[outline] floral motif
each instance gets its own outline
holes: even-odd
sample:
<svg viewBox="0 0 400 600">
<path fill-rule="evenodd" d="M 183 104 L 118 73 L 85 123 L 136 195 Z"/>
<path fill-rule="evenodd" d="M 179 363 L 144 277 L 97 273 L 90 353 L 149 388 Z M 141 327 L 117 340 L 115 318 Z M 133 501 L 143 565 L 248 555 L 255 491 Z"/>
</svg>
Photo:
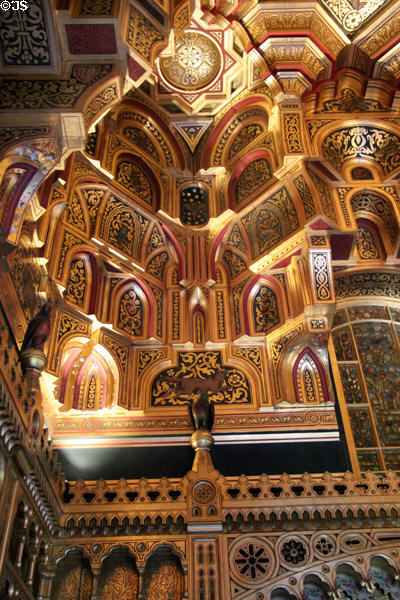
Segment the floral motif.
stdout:
<svg viewBox="0 0 400 600">
<path fill-rule="evenodd" d="M 338 2 L 334 0 L 322 0 L 322 2 L 328 9 L 332 15 L 343 27 L 347 34 L 355 34 L 366 21 L 384 4 L 385 0 L 362 0 L 359 2 L 355 3 L 350 0 L 342 0 Z"/>
<path fill-rule="evenodd" d="M 394 298 L 400 298 L 400 276 L 395 274 L 382 272 L 370 272 L 368 273 L 361 273 L 338 276 L 335 281 L 336 298 L 363 296 L 384 296 Z"/>
<path fill-rule="evenodd" d="M 357 96 L 353 90 L 346 88 L 342 91 L 340 99 L 327 100 L 323 104 L 323 108 L 321 112 L 365 112 L 371 110 L 375 111 L 385 109 L 378 100 L 364 99 Z"/>
<path fill-rule="evenodd" d="M 166 354 L 165 350 L 163 348 L 162 350 L 144 351 L 139 352 L 138 364 L 137 375 L 138 377 L 145 370 L 147 366 L 155 361 L 162 359 L 160 358 L 165 358 Z"/>
<path fill-rule="evenodd" d="M 116 170 L 115 181 L 122 185 L 140 199 L 147 204 L 152 205 L 153 199 L 153 193 L 152 186 L 149 179 L 142 169 L 136 164 L 131 161 L 124 160 L 119 163 Z"/>
<path fill-rule="evenodd" d="M 207 481 L 199 481 L 193 486 L 192 491 L 192 495 L 194 500 L 200 504 L 208 504 L 213 501 L 216 495 L 216 491 L 214 485 Z"/>
<path fill-rule="evenodd" d="M 130 565 L 118 565 L 113 569 L 104 582 L 104 587 L 101 596 L 102 600 L 136 600 L 138 587 L 138 576 Z"/>
<path fill-rule="evenodd" d="M 242 204 L 248 197 L 265 185 L 272 177 L 271 167 L 268 161 L 264 157 L 250 162 L 241 173 L 236 183 L 235 190 L 235 205 L 238 206 Z"/>
<path fill-rule="evenodd" d="M 286 189 L 283 187 L 261 204 L 252 210 L 242 218 L 242 222 L 248 234 L 252 252 L 252 257 L 255 258 L 268 250 L 272 247 L 279 241 L 298 228 L 299 224 L 296 211 L 293 202 Z"/>
<path fill-rule="evenodd" d="M 260 540 L 253 540 L 248 542 L 244 542 L 237 546 L 232 555 L 232 565 L 238 577 L 247 582 L 260 582 L 266 579 L 270 574 L 273 567 L 273 561 L 270 550 L 267 545 Z"/>
<path fill-rule="evenodd" d="M 235 224 L 232 228 L 231 232 L 228 239 L 227 244 L 228 245 L 238 249 L 240 251 L 245 254 L 246 252 L 246 248 L 244 240 L 239 228 L 237 224 Z"/>
<path fill-rule="evenodd" d="M 155 223 L 151 231 L 146 247 L 146 255 L 150 254 L 151 252 L 164 244 L 164 241 L 161 233 L 157 225 Z"/>
<path fill-rule="evenodd" d="M 137 127 L 129 126 L 123 129 L 123 135 L 142 150 L 157 161 L 159 157 L 158 153 L 154 144 L 147 134 L 142 130 Z"/>
<path fill-rule="evenodd" d="M 310 170 L 310 175 L 313 182 L 319 193 L 319 196 L 323 212 L 325 215 L 334 220 L 336 219 L 336 215 L 333 203 L 331 197 L 329 189 L 327 185 L 314 171 Z"/>
<path fill-rule="evenodd" d="M 241 330 L 240 311 L 240 299 L 242 295 L 243 290 L 248 280 L 247 278 L 238 285 L 232 289 L 233 304 L 234 308 L 234 312 L 235 330 L 236 334 L 240 334 Z"/>
<path fill-rule="evenodd" d="M 132 6 L 130 10 L 128 33 L 127 37 L 128 45 L 148 62 L 152 60 L 153 49 L 157 46 L 166 43 L 166 37 L 154 26 L 152 22 L 145 17 L 142 13 Z"/>
<path fill-rule="evenodd" d="M 75 600 L 77 597 L 80 600 L 90 600 L 91 596 L 92 582 L 92 575 L 90 570 L 90 566 L 76 566 L 73 568 L 65 568 L 66 564 L 63 569 L 58 570 L 63 573 L 60 578 L 56 577 L 54 584 L 55 591 L 54 594 L 60 600 Z"/>
<path fill-rule="evenodd" d="M 79 258 L 78 259 L 71 261 L 71 263 L 69 275 L 65 293 L 65 299 L 75 305 L 80 307 L 84 307 L 85 293 L 87 280 L 87 276 L 84 259 Z"/>
<path fill-rule="evenodd" d="M 303 564 L 307 560 L 308 556 L 308 550 L 304 544 L 301 540 L 297 538 L 293 538 L 283 543 L 280 548 L 280 552 L 284 561 L 291 566 L 295 566 Z"/>
<path fill-rule="evenodd" d="M 187 31 L 177 38 L 174 56 L 161 58 L 160 63 L 160 68 L 163 75 L 170 84 L 181 89 L 190 90 L 196 90 L 204 87 L 211 83 L 217 75 L 221 64 L 221 58 L 215 43 L 209 38 L 203 34 L 192 31 Z"/>
<path fill-rule="evenodd" d="M 320 557 L 324 558 L 331 555 L 335 553 L 336 545 L 335 540 L 331 536 L 324 534 L 320 534 L 313 540 L 313 545 L 316 552 Z"/>
<path fill-rule="evenodd" d="M 11 141 L 15 141 L 24 138 L 40 138 L 48 135 L 50 131 L 50 127 L 32 127 L 26 128 L 20 127 L 16 128 L 12 127 L 0 127 L 0 148 L 6 144 Z"/>
<path fill-rule="evenodd" d="M 70 249 L 75 245 L 82 243 L 82 241 L 71 233 L 67 231 L 65 231 L 60 255 L 59 260 L 59 264 L 57 272 L 57 278 L 60 279 L 62 278 L 65 259 Z"/>
<path fill-rule="evenodd" d="M 223 258 L 227 265 L 229 269 L 232 279 L 247 269 L 247 265 L 243 259 L 235 253 L 229 250 L 225 250 L 224 255 L 223 253 Z"/>
<path fill-rule="evenodd" d="M 106 242 L 114 246 L 119 250 L 140 261 L 143 240 L 150 224 L 150 220 L 142 214 L 127 205 L 113 196 L 109 196 L 106 208 L 103 213 L 99 229 L 99 236 Z"/>
<path fill-rule="evenodd" d="M 366 260 L 375 259 L 379 258 L 380 253 L 376 243 L 375 238 L 372 232 L 368 227 L 358 224 L 357 239 L 357 246 L 360 258 Z"/>
<path fill-rule="evenodd" d="M 254 298 L 253 306 L 253 310 L 255 325 L 255 333 L 265 333 L 271 329 L 280 322 L 277 299 L 275 294 L 272 289 L 266 286 L 261 286 Z"/>
<path fill-rule="evenodd" d="M 118 320 L 118 325 L 119 329 L 133 336 L 143 336 L 143 305 L 141 299 L 134 289 L 129 289 L 121 297 L 119 305 Z"/>
<path fill-rule="evenodd" d="M 29 0 L 28 7 L 26 10 L 15 10 L 11 8 L 7 10 L 2 10 L 2 26 L 0 32 L 0 38 L 1 42 L 3 63 L 7 66 L 51 66 L 51 57 L 49 39 L 42 1 L 38 0 Z"/>
<path fill-rule="evenodd" d="M 112 84 L 104 88 L 90 103 L 85 113 L 85 123 L 87 127 L 97 116 L 100 112 L 103 107 L 108 106 L 116 100 L 118 96 L 117 84 L 113 83 Z"/>
<path fill-rule="evenodd" d="M 298 191 L 303 202 L 306 219 L 311 218 L 315 213 L 315 208 L 314 203 L 311 192 L 306 182 L 304 177 L 301 175 L 295 179 L 294 182 Z"/>
<path fill-rule="evenodd" d="M 99 206 L 104 199 L 107 192 L 106 190 L 96 189 L 84 189 L 79 191 L 86 203 L 88 210 L 91 223 L 91 228 L 93 233 L 96 224 L 96 220 Z"/>
<path fill-rule="evenodd" d="M 209 392 L 210 400 L 218 404 L 247 404 L 251 402 L 250 389 L 246 375 L 236 368 L 226 366 L 222 367 L 221 354 L 219 351 L 209 351 L 205 352 L 179 352 L 178 367 L 171 367 L 161 373 L 154 379 L 152 387 L 152 406 L 174 406 L 188 404 L 189 400 L 188 398 L 177 396 L 175 392 L 164 379 L 165 376 L 176 378 L 187 377 L 198 377 L 202 379 L 206 379 L 224 368 L 228 372 L 225 379 L 226 385 L 219 393 Z"/>
<path fill-rule="evenodd" d="M 256 123 L 252 123 L 243 127 L 238 133 L 234 139 L 229 149 L 228 158 L 230 160 L 237 154 L 246 147 L 254 140 L 260 135 L 264 132 L 264 128 L 260 124 Z"/>
<path fill-rule="evenodd" d="M 300 126 L 300 119 L 299 114 L 295 113 L 290 114 L 285 114 L 284 117 L 286 143 L 289 153 L 300 153 L 304 152 L 302 141 Z"/>
<path fill-rule="evenodd" d="M 82 0 L 80 8 L 80 15 L 103 15 L 101 16 L 111 15 L 113 10 L 114 0 Z"/>
<path fill-rule="evenodd" d="M 79 98 L 88 88 L 92 84 L 109 74 L 113 65 L 75 65 L 72 70 L 70 77 L 66 79 L 47 80 L 3 79 L 0 89 L 0 108 L 5 109 L 9 108 L 16 109 L 69 108 L 74 107 Z"/>
<path fill-rule="evenodd" d="M 139 123 L 152 135 L 153 135 L 160 147 L 163 153 L 167 166 L 172 166 L 174 161 L 171 151 L 166 142 L 161 132 L 157 128 L 151 120 L 142 114 L 130 111 L 120 113 L 119 118 L 121 120 L 127 120 Z"/>
<path fill-rule="evenodd" d="M 168 256 L 167 252 L 161 252 L 154 257 L 147 265 L 147 272 L 151 274 L 161 280 L 163 279 L 163 277 L 165 266 L 168 261 Z"/>
<path fill-rule="evenodd" d="M 361 379 L 359 371 L 357 366 L 351 365 L 339 365 L 339 369 L 341 377 L 344 397 L 347 404 L 360 404 L 365 403 L 365 401 L 361 387 L 360 381 Z"/>
<path fill-rule="evenodd" d="M 127 365 L 128 353 L 128 349 L 126 345 L 121 343 L 115 339 L 110 336 L 103 334 L 102 338 L 102 342 L 110 351 L 121 365 L 123 371 L 125 371 Z"/>
<path fill-rule="evenodd" d="M 146 600 L 157 600 L 161 599 L 170 600 L 181 598 L 182 576 L 178 567 L 176 564 L 162 564 L 157 570 L 153 572 L 148 586 L 148 590 L 146 594 Z"/>
<path fill-rule="evenodd" d="M 81 204 L 78 194 L 74 193 L 69 204 L 67 214 L 66 221 L 78 229 L 84 232 L 86 231 L 86 227 L 85 223 L 84 216 Z"/>
<path fill-rule="evenodd" d="M 222 165 L 222 158 L 224 150 L 232 134 L 235 130 L 242 123 L 246 120 L 254 117 L 260 119 L 264 119 L 268 122 L 268 116 L 265 110 L 258 108 L 253 108 L 246 111 L 236 117 L 235 118 L 226 129 L 223 134 L 217 145 L 214 156 L 213 163 L 215 165 Z"/>
<path fill-rule="evenodd" d="M 253 348 L 249 347 L 243 348 L 234 347 L 232 351 L 233 355 L 245 358 L 255 366 L 261 375 L 263 374 L 261 355 L 261 352 L 259 348 Z"/>
<path fill-rule="evenodd" d="M 380 165 L 385 175 L 389 174 L 400 166 L 400 137 L 393 133 L 384 129 L 365 126 L 358 126 L 356 127 L 348 127 L 339 129 L 326 136 L 322 144 L 322 151 L 324 156 L 335 168 L 340 169 L 345 161 L 352 158 L 370 157 Z"/>
</svg>

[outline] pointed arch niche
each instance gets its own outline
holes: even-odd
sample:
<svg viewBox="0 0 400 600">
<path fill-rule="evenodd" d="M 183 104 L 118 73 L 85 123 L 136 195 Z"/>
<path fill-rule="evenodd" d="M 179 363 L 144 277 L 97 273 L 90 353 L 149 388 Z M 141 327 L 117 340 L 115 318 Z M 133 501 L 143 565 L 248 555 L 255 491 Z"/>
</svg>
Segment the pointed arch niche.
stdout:
<svg viewBox="0 0 400 600">
<path fill-rule="evenodd" d="M 98 596 L 99 600 L 119 600 L 123 598 L 125 600 L 137 600 L 138 592 L 138 575 L 135 561 L 127 548 L 119 547 L 112 550 L 110 554 L 103 561 L 99 578 L 98 589 Z"/>
<path fill-rule="evenodd" d="M 305 348 L 298 357 L 294 365 L 293 372 L 293 380 L 296 402 L 303 404 L 325 404 L 329 399 L 324 370 L 319 360 L 310 348 Z"/>
<path fill-rule="evenodd" d="M 287 305 L 284 296 L 282 285 L 277 281 L 266 277 L 260 276 L 251 282 L 244 293 L 243 300 L 245 331 L 247 335 L 265 335 L 271 331 L 280 324 L 284 322 L 288 315 Z"/>
<path fill-rule="evenodd" d="M 64 297 L 67 303 L 77 307 L 87 314 L 92 314 L 95 312 L 99 278 L 97 264 L 94 254 L 87 252 L 80 252 L 73 255 L 69 267 L 68 275 Z"/>
<path fill-rule="evenodd" d="M 58 562 L 56 572 L 53 583 L 52 588 L 51 600 L 60 600 L 60 598 L 70 598 L 74 600 L 91 600 L 93 577 L 89 560 L 81 550 L 73 550 L 68 552 L 67 556 Z"/>
<path fill-rule="evenodd" d="M 63 360 L 59 382 L 59 389 L 58 400 L 63 406 L 62 411 L 73 409 L 85 411 L 95 411 L 104 408 L 110 408 L 118 403 L 119 393 L 119 374 L 113 358 L 109 352 L 102 346 L 92 341 L 81 343 L 75 339 L 69 341 L 63 352 Z"/>
<path fill-rule="evenodd" d="M 169 546 L 162 546 L 157 548 L 153 554 L 151 554 L 147 560 L 143 577 L 143 584 L 144 598 L 147 600 L 182 600 L 183 596 L 183 574 L 181 562 L 179 558 L 172 550 Z"/>
<path fill-rule="evenodd" d="M 137 339 L 147 339 L 153 335 L 154 321 L 154 302 L 151 294 L 144 283 L 135 278 L 124 281 L 115 287 L 110 296 L 110 320 L 117 331 L 128 335 Z"/>
<path fill-rule="evenodd" d="M 298 405 L 321 405 L 331 401 L 331 396 L 328 375 L 324 366 L 319 356 L 312 346 L 303 341 L 303 343 L 296 343 L 291 346 L 286 353 L 282 361 L 279 375 L 281 391 L 281 400 Z"/>
<path fill-rule="evenodd" d="M 377 249 L 373 254 L 378 254 L 378 250 L 380 245 L 383 259 L 386 259 L 386 254 L 394 254 L 397 243 L 399 231 L 398 220 L 391 202 L 387 197 L 378 192 L 366 189 L 355 193 L 350 200 L 351 208 L 357 221 L 366 231 L 366 236 L 371 242 L 375 242 Z"/>
</svg>

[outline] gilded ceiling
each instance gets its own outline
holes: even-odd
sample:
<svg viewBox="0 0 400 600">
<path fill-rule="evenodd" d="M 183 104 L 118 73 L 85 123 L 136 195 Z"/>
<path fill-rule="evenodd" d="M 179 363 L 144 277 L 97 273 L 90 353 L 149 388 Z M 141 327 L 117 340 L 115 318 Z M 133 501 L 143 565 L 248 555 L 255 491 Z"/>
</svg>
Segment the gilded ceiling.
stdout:
<svg viewBox="0 0 400 600">
<path fill-rule="evenodd" d="M 58 12 L 27 11 L 17 21 L 10 12 L 5 13 L 2 61 L 5 73 L 0 102 L 3 201 L 0 212 L 7 243 L 12 245 L 2 286 L 21 304 L 14 325 L 17 340 L 45 293 L 55 306 L 47 372 L 43 377 L 49 426 L 59 440 L 89 432 L 189 433 L 185 398 L 167 385 L 167 378 L 197 377 L 203 380 L 224 368 L 226 388 L 215 395 L 217 431 L 311 431 L 317 425 L 322 431 L 337 432 L 333 390 L 328 367 L 328 338 L 336 302 L 348 295 L 398 297 L 395 267 L 398 259 L 399 159 L 400 131 L 397 48 L 400 43 L 400 23 L 394 2 L 225 2 L 178 2 L 168 11 L 164 2 L 129 2 L 76 0 L 67 9 L 61 1 Z M 21 39 L 31 31 L 32 38 L 19 62 Z M 60 30 L 60 51 L 54 35 Z"/>
</svg>

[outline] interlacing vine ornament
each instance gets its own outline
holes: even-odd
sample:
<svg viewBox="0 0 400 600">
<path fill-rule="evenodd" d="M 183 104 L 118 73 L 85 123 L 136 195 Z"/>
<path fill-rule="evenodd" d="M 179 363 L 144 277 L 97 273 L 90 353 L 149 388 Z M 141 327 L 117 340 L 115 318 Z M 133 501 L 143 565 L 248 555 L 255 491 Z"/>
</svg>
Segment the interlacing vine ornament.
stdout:
<svg viewBox="0 0 400 600">
<path fill-rule="evenodd" d="M 291 114 L 284 114 L 285 135 L 287 148 L 290 153 L 300 153 L 304 152 L 300 127 L 300 116 L 296 113 Z"/>
<path fill-rule="evenodd" d="M 128 45 L 148 62 L 152 59 L 153 48 L 166 41 L 166 37 L 154 26 L 152 22 L 143 15 L 137 9 L 132 6 L 130 11 L 128 32 L 127 37 Z"/>
<path fill-rule="evenodd" d="M 54 591 L 51 598 L 57 598 L 57 600 L 90 600 L 91 596 L 92 582 L 92 576 L 90 570 L 90 568 L 85 565 L 79 565 L 72 569 L 67 567 L 60 578 L 56 578 Z"/>
<path fill-rule="evenodd" d="M 217 393 L 209 392 L 209 399 L 217 404 L 247 404 L 251 402 L 249 382 L 245 374 L 237 368 L 222 365 L 220 351 L 209 351 L 207 352 L 179 352 L 178 367 L 172 367 L 160 373 L 153 381 L 151 406 L 181 406 L 189 403 L 189 397 L 182 396 L 171 388 L 165 377 L 175 379 L 195 377 L 206 380 L 224 369 L 227 373 L 225 379 L 226 386 Z"/>
<path fill-rule="evenodd" d="M 131 111 L 127 111 L 119 114 L 119 120 L 125 120 L 138 123 L 155 138 L 159 147 L 161 148 L 167 166 L 172 166 L 174 161 L 172 153 L 165 140 L 163 135 L 150 119 L 142 114 Z M 149 143 L 151 140 L 145 143 L 145 148 L 150 151 Z M 129 127 L 123 130 L 123 133 L 131 128 Z"/>
<path fill-rule="evenodd" d="M 299 224 L 295 207 L 291 198 L 287 190 L 283 187 L 261 204 L 252 210 L 242 218 L 242 222 L 249 237 L 252 253 L 252 257 L 255 258 L 268 250 L 279 241 L 298 228 Z"/>
<path fill-rule="evenodd" d="M 80 97 L 88 88 L 92 84 L 109 74 L 113 65 L 87 65 L 79 64 L 74 66 L 68 79 L 40 80 L 35 80 L 17 79 L 19 80 L 4 79 L 1 85 L 0 108 L 23 109 L 54 108 L 60 109 L 73 107 Z"/>
<path fill-rule="evenodd" d="M 328 264 L 327 255 L 323 253 L 313 253 L 313 259 L 315 282 L 317 299 L 320 301 L 329 301 L 332 297 L 330 287 L 328 268 Z"/>
<path fill-rule="evenodd" d="M 154 144 L 148 135 L 141 129 L 137 127 L 130 126 L 123 129 L 123 135 L 128 138 L 131 142 L 137 146 L 143 151 L 153 158 L 154 160 L 158 161 L 159 157 L 158 153 Z"/>
<path fill-rule="evenodd" d="M 264 285 L 259 288 L 254 298 L 253 307 L 253 312 L 255 324 L 255 333 L 265 333 L 280 322 L 278 306 L 276 295 L 272 289 Z"/>
<path fill-rule="evenodd" d="M 335 287 L 336 297 L 340 298 L 345 297 L 368 296 L 382 296 L 390 298 L 400 298 L 400 276 L 393 273 L 377 272 L 369 272 L 338 276 L 335 280 Z"/>
<path fill-rule="evenodd" d="M 266 111 L 260 108 L 253 108 L 244 112 L 239 115 L 231 122 L 222 135 L 221 139 L 219 141 L 215 151 L 213 162 L 214 165 L 221 165 L 224 152 L 224 150 L 230 138 L 232 137 L 233 133 L 246 119 L 255 118 L 260 121 L 265 120 L 266 124 L 268 121 L 268 116 Z M 231 158 L 230 154 L 228 158 Z M 234 140 L 233 145 L 236 140 Z"/>
<path fill-rule="evenodd" d="M 231 145 L 229 149 L 228 158 L 230 160 L 237 154 L 242 150 L 248 146 L 251 142 L 264 132 L 264 128 L 260 124 L 256 123 L 252 123 L 243 127 L 236 136 Z"/>
<path fill-rule="evenodd" d="M 303 202 L 306 219 L 311 218 L 315 213 L 315 207 L 311 192 L 306 182 L 304 177 L 301 175 L 295 179 L 294 182 L 298 191 Z"/>
<path fill-rule="evenodd" d="M 226 263 L 230 273 L 232 279 L 239 275 L 247 269 L 247 266 L 244 260 L 240 256 L 233 252 L 229 250 L 224 250 L 223 258 Z"/>
<path fill-rule="evenodd" d="M 249 163 L 244 169 L 238 178 L 235 188 L 235 205 L 240 206 L 244 201 L 268 182 L 272 177 L 272 171 L 269 162 L 264 158 L 260 158 Z"/>
<path fill-rule="evenodd" d="M 367 126 L 359 126 L 355 127 L 347 127 L 339 129 L 325 137 L 322 144 L 322 151 L 324 156 L 335 168 L 340 169 L 345 161 L 352 158 L 370 158 L 379 164 L 382 169 L 384 174 L 388 175 L 400 166 L 400 137 L 390 131 L 380 128 L 375 128 Z"/>
<path fill-rule="evenodd" d="M 30 0 L 27 9 L 15 10 L 11 8 L 2 10 L 2 25 L 0 33 L 0 37 L 2 49 L 2 56 L 4 65 L 21 66 L 47 66 L 51 65 L 50 45 L 43 5 L 39 0 Z"/>
<path fill-rule="evenodd" d="M 154 257 L 147 265 L 147 272 L 154 276 L 162 281 L 163 279 L 164 270 L 169 258 L 167 252 L 161 252 Z"/>
<path fill-rule="evenodd" d="M 341 97 L 338 99 L 328 100 L 323 103 L 323 108 L 321 112 L 362 112 L 380 110 L 385 109 L 380 102 L 376 100 L 359 98 L 353 90 L 347 88 L 342 91 Z"/>
<path fill-rule="evenodd" d="M 146 600 L 181 600 L 182 586 L 182 576 L 178 566 L 175 564 L 164 564 L 159 567 L 159 569 L 153 573 L 149 585 Z"/>
<path fill-rule="evenodd" d="M 122 185 L 128 190 L 140 198 L 142 201 L 151 206 L 153 199 L 153 193 L 151 184 L 146 174 L 135 164 L 131 161 L 122 161 L 118 164 L 116 172 L 115 180 Z"/>
<path fill-rule="evenodd" d="M 116 566 L 106 579 L 101 597 L 102 600 L 137 600 L 138 582 L 138 578 L 133 568 L 128 565 L 123 565 L 121 566 Z"/>
<path fill-rule="evenodd" d="M 84 259 L 79 258 L 71 261 L 71 263 L 68 280 L 65 292 L 65 299 L 75 305 L 80 307 L 84 306 L 85 295 L 87 280 L 87 276 Z"/>
<path fill-rule="evenodd" d="M 314 184 L 318 191 L 322 209 L 325 215 L 334 220 L 335 220 L 336 216 L 334 205 L 333 205 L 328 185 L 317 175 L 314 171 L 310 170 L 309 173 Z"/>
<path fill-rule="evenodd" d="M 235 224 L 232 228 L 231 232 L 228 239 L 227 244 L 228 245 L 238 249 L 239 250 L 243 253 L 246 253 L 246 248 L 244 240 L 241 232 L 237 224 Z"/>
<path fill-rule="evenodd" d="M 358 225 L 357 240 L 357 246 L 360 258 L 366 260 L 376 259 L 379 258 L 379 250 L 376 244 L 374 236 L 371 230 L 365 226 L 361 225 Z"/>
<path fill-rule="evenodd" d="M 126 204 L 112 196 L 110 196 L 100 224 L 99 233 L 102 239 L 111 244 L 119 250 L 140 261 L 143 240 L 150 224 L 149 219 L 137 211 L 129 208 Z"/>
</svg>

